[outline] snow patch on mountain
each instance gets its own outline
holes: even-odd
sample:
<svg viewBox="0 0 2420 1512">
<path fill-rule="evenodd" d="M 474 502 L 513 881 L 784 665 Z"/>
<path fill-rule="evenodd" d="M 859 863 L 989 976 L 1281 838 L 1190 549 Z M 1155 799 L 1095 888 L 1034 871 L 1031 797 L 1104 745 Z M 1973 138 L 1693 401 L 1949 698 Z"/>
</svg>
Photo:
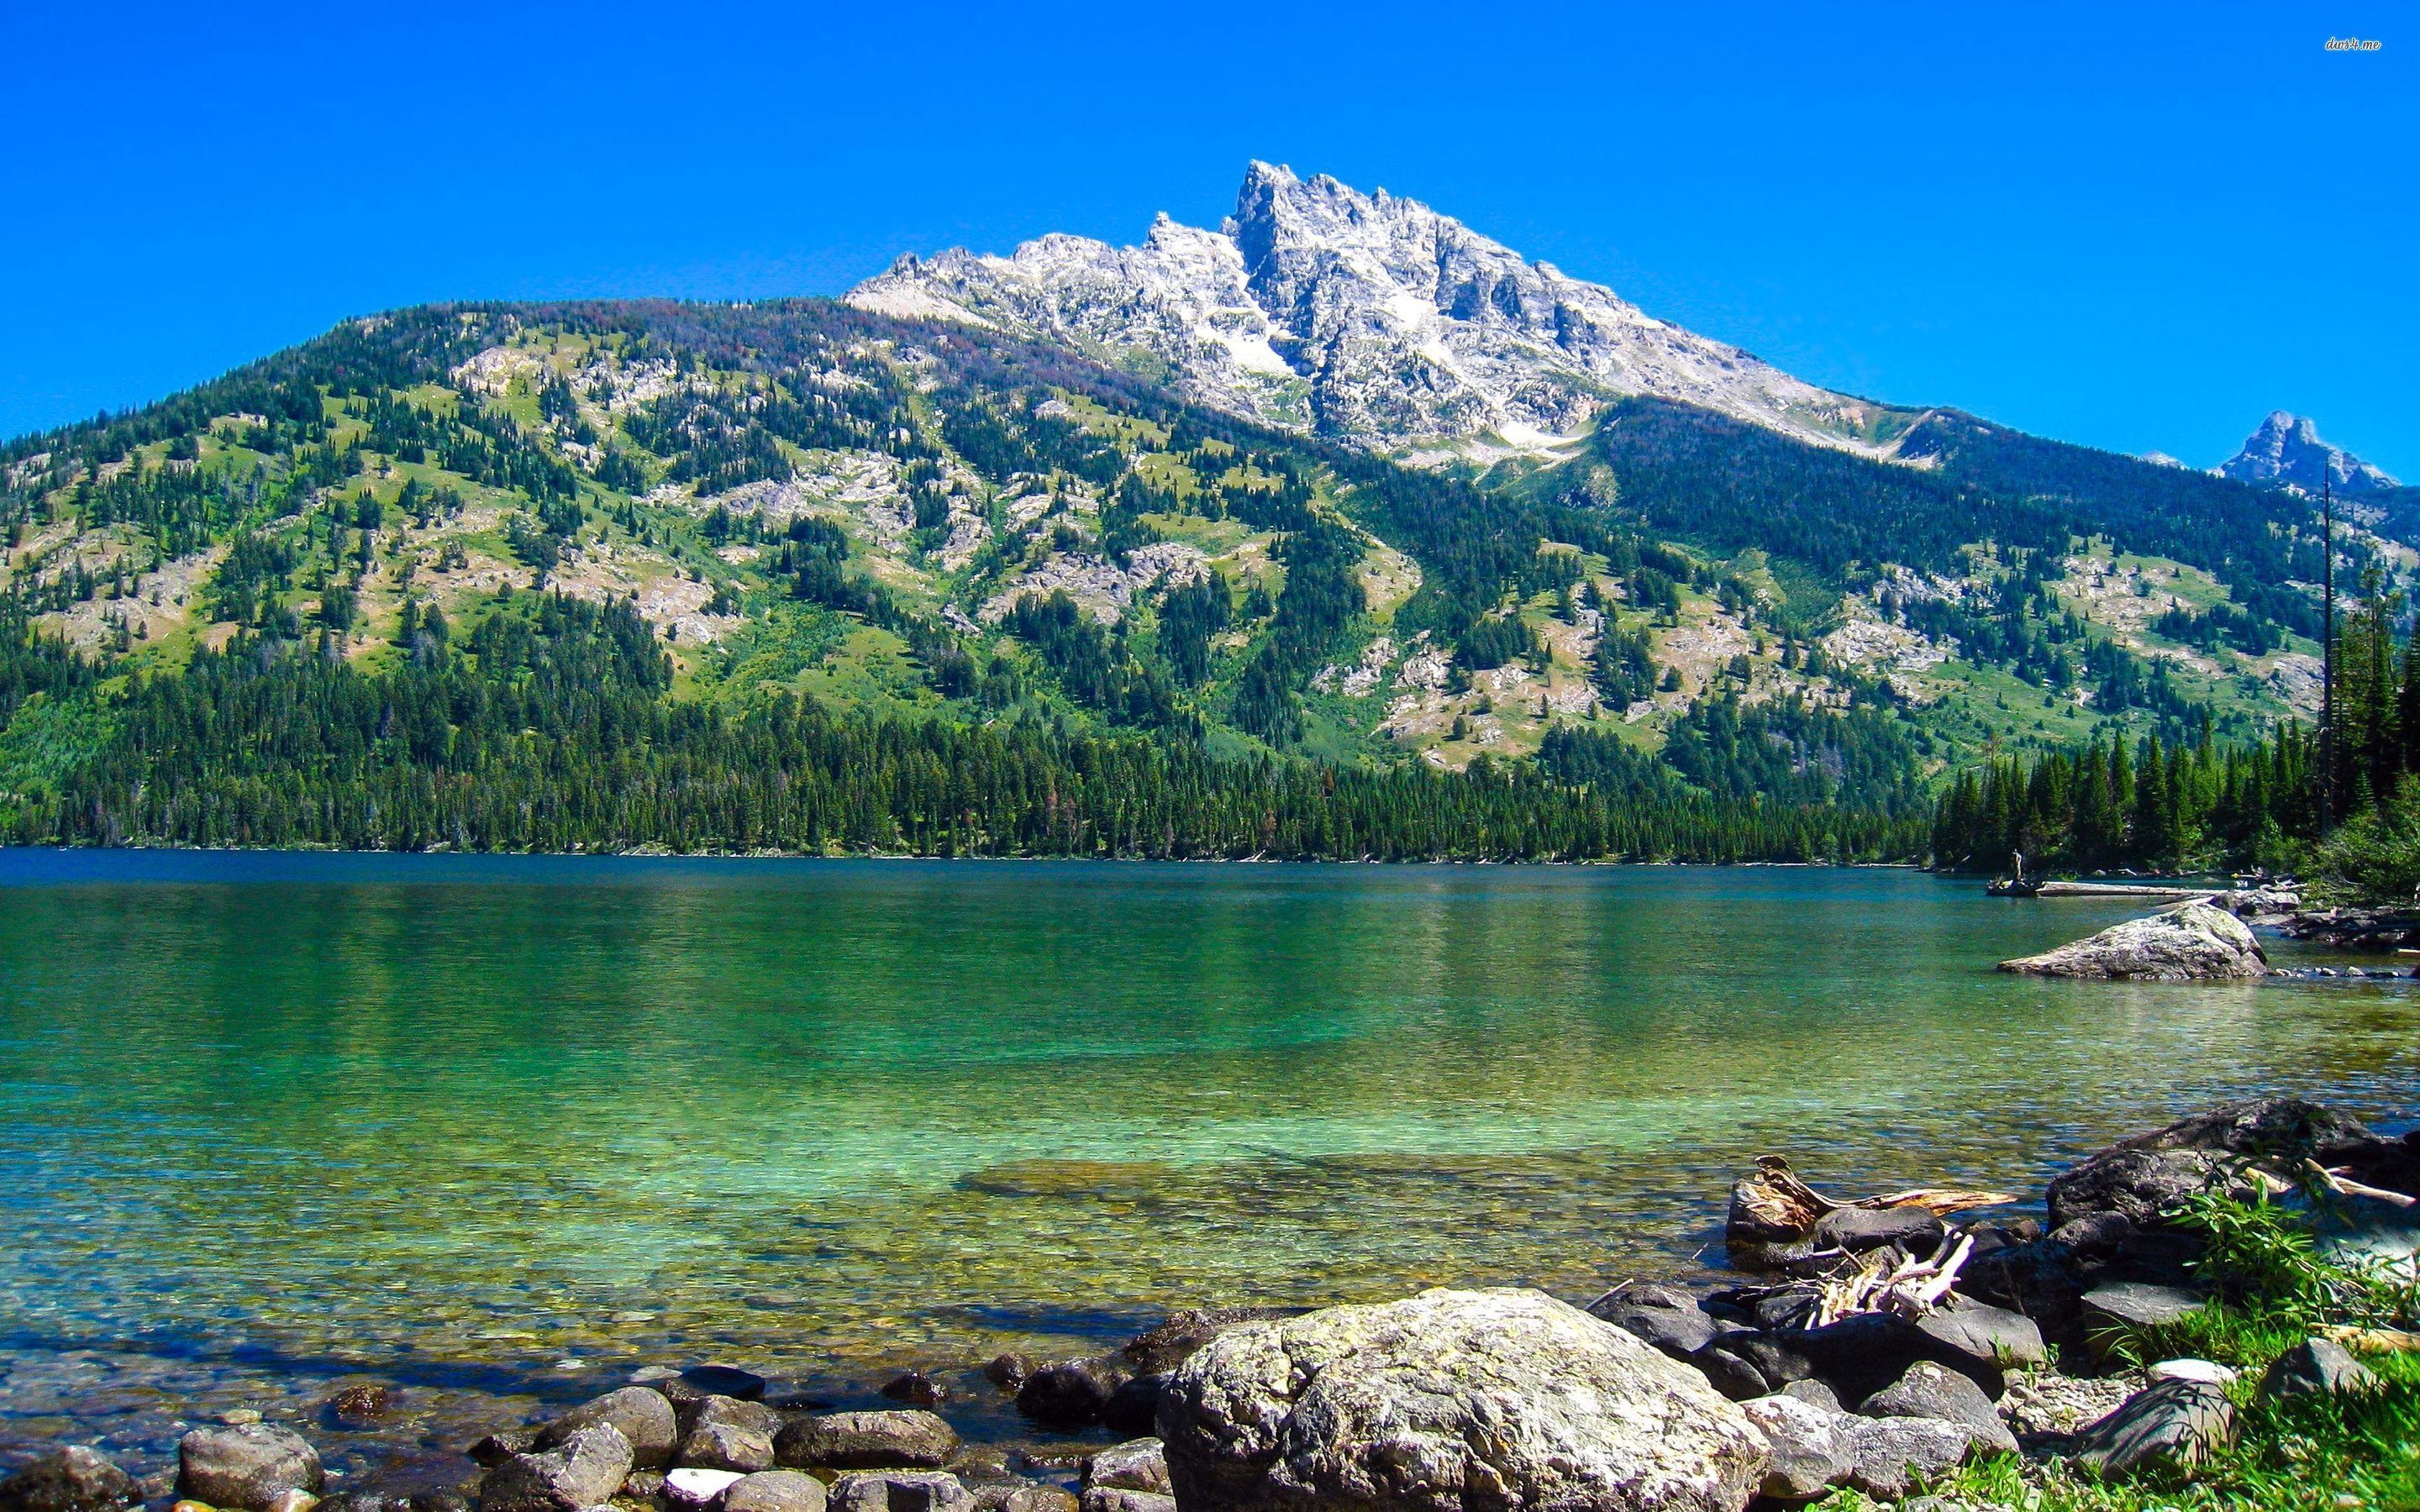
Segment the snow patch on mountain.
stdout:
<svg viewBox="0 0 2420 1512">
<path fill-rule="evenodd" d="M 1576 442 L 1608 401 L 1639 393 L 1696 403 L 1807 440 L 1883 455 L 1891 448 L 1868 437 L 1878 407 L 1810 385 L 1741 350 L 1652 317 L 1606 288 L 1532 261 L 1413 200 L 1360 193 L 1325 175 L 1303 181 L 1283 166 L 1251 163 L 1232 215 L 1216 230 L 1185 226 L 1161 214 L 1137 247 L 1053 233 L 1002 256 L 952 250 L 923 260 L 910 255 L 845 296 L 852 306 L 902 318 L 955 320 L 1052 341 L 1163 378 L 1188 397 L 1245 418 L 1420 456 L 1553 454 Z"/>
</svg>

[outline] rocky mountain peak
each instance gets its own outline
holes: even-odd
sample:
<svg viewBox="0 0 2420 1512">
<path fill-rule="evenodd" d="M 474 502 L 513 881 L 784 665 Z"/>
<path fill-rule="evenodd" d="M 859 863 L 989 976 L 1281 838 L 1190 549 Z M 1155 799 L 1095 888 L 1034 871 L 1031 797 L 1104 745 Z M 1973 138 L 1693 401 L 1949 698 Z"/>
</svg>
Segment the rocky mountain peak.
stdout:
<svg viewBox="0 0 2420 1512">
<path fill-rule="evenodd" d="M 2242 481 L 2292 487 L 2316 495 L 2329 480 L 2338 495 L 2355 495 L 2398 487 L 2398 481 L 2380 469 L 2320 439 L 2315 421 L 2280 409 L 2270 413 L 2234 455 L 2215 470 L 2223 475 Z"/>
<path fill-rule="evenodd" d="M 905 317 L 963 319 L 1063 343 L 1115 363 L 1146 362 L 1189 397 L 1249 418 L 1423 457 L 1554 451 L 1579 439 L 1606 402 L 1640 393 L 1694 402 L 1805 440 L 1872 453 L 1886 450 L 1863 439 L 1870 406 L 1809 385 L 1740 350 L 1650 317 L 1606 287 L 1533 262 L 1415 200 L 1358 191 L 1325 174 L 1303 179 L 1287 166 L 1256 161 L 1248 165 L 1233 211 L 1215 231 L 1186 226 L 1161 213 L 1136 248 L 1056 234 L 1022 245 L 1007 257 L 954 252 L 895 266 L 847 294 L 850 304 Z"/>
</svg>

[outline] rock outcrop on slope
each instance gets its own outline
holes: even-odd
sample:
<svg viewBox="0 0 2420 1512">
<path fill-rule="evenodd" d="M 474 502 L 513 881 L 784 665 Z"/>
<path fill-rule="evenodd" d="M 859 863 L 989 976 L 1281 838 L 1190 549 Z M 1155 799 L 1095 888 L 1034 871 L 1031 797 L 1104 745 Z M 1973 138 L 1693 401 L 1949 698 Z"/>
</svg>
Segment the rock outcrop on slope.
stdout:
<svg viewBox="0 0 2420 1512">
<path fill-rule="evenodd" d="M 2237 454 L 2215 469 L 2221 475 L 2245 482 L 2293 486 L 2316 496 L 2328 482 L 2338 496 L 2352 496 L 2397 488 L 2399 481 L 2380 469 L 2319 439 L 2314 420 L 2281 409 L 2272 412 L 2246 440 Z"/>
<path fill-rule="evenodd" d="M 2161 980 L 2255 979 L 2269 973 L 2265 953 L 2250 929 L 2231 914 L 2202 902 L 2191 902 L 2143 918 L 2128 920 L 2086 938 L 2041 954 L 2001 962 L 1997 969 L 2007 972 L 2083 979 Z"/>
<path fill-rule="evenodd" d="M 1161 215 L 1139 246 L 1121 248 L 1077 236 L 1047 235 L 1000 257 L 954 249 L 924 260 L 909 255 L 845 296 L 850 305 L 903 318 L 956 320 L 1036 336 L 1120 362 L 1157 367 L 1187 396 L 1248 418 L 1391 450 L 1539 451 L 1579 434 L 1608 399 L 1638 393 L 1688 401 L 1807 440 L 1878 454 L 1888 448 L 1869 439 L 1883 408 L 1812 386 L 1739 349 L 1652 317 L 1606 288 L 1532 261 L 1413 200 L 1360 193 L 1325 175 L 1303 181 L 1283 166 L 1251 163 L 1232 216 L 1217 230 L 1187 227 Z"/>
</svg>

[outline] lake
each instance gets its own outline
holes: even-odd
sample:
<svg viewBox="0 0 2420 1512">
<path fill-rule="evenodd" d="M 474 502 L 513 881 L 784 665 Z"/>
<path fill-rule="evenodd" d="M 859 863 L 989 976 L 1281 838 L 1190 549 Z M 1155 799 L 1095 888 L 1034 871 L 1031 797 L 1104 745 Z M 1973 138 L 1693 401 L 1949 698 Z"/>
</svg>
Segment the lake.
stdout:
<svg viewBox="0 0 2420 1512">
<path fill-rule="evenodd" d="M 71 1437 L 156 1470 L 183 1421 L 241 1405 L 302 1418 L 341 1380 L 400 1383 L 409 1411 L 374 1430 L 310 1430 L 355 1476 L 459 1473 L 464 1437 L 623 1381 L 643 1365 L 728 1360 L 854 1405 L 908 1365 L 947 1374 L 970 1433 L 1014 1434 L 1002 1404 L 963 1371 L 1001 1349 L 1090 1352 L 1188 1303 L 1365 1301 L 1440 1283 L 1531 1283 L 1580 1302 L 1616 1281 L 1717 1263 L 1727 1185 L 1757 1152 L 1787 1150 L 1815 1184 L 1850 1195 L 1926 1181 L 2038 1191 L 2047 1172 L 2103 1142 L 2230 1096 L 2298 1090 L 2391 1123 L 2416 1111 L 2420 1004 L 2410 983 L 2120 986 L 2001 978 L 1991 963 L 2079 936 L 2134 911 L 2102 901 L 1990 901 L 1978 885 L 1884 870 L 1255 866 L 0 852 L 0 1453 Z"/>
</svg>

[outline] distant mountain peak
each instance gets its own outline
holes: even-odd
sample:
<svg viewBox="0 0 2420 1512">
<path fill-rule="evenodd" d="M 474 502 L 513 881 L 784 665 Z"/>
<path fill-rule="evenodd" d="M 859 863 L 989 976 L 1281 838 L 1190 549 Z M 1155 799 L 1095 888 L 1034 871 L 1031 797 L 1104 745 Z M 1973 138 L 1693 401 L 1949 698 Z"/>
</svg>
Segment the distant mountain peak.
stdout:
<svg viewBox="0 0 2420 1512">
<path fill-rule="evenodd" d="M 2270 413 L 2236 454 L 2215 470 L 2223 475 L 2241 481 L 2298 488 L 2308 493 L 2319 494 L 2324 482 L 2331 480 L 2336 494 L 2356 495 L 2398 487 L 2398 481 L 2381 470 L 2320 439 L 2315 421 L 2279 409 Z"/>
<path fill-rule="evenodd" d="M 902 317 L 955 319 L 1051 340 L 1120 363 L 1154 367 L 1187 397 L 1253 420 L 1417 455 L 1550 453 L 1578 440 L 1606 404 L 1637 393 L 1691 402 L 1805 440 L 1883 455 L 1889 446 L 1870 440 L 1881 407 L 1814 387 L 1741 350 L 1651 317 L 1606 288 L 1532 261 L 1418 202 L 1258 160 L 1248 164 L 1233 212 L 1213 231 L 1156 216 L 1140 246 L 1121 248 L 1076 236 L 1046 235 L 1001 257 L 954 250 L 923 259 L 905 258 L 845 296 L 851 305 Z"/>
</svg>

